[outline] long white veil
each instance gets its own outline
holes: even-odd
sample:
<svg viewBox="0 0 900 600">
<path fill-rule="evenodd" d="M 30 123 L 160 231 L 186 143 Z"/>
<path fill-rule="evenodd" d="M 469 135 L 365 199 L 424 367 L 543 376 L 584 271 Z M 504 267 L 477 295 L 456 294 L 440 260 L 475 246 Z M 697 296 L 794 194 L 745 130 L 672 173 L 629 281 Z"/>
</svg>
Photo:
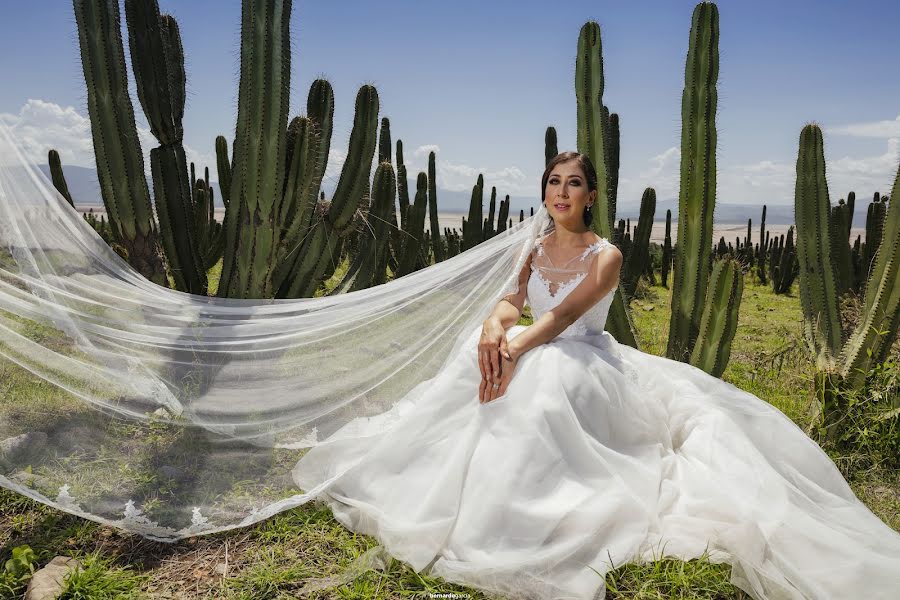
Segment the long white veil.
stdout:
<svg viewBox="0 0 900 600">
<path fill-rule="evenodd" d="M 354 437 L 372 417 L 389 426 L 417 386 L 423 386 L 480 326 L 498 300 L 515 289 L 518 274 L 535 240 L 550 224 L 545 209 L 462 254 L 385 284 L 344 295 L 292 300 L 243 300 L 196 296 L 163 288 L 146 280 L 112 250 L 24 156 L 8 128 L 0 122 L 0 356 L 0 485 L 59 509 L 163 541 L 244 526 L 311 500 L 319 490 L 300 490 L 290 474 L 305 449 L 337 437 Z"/>
</svg>

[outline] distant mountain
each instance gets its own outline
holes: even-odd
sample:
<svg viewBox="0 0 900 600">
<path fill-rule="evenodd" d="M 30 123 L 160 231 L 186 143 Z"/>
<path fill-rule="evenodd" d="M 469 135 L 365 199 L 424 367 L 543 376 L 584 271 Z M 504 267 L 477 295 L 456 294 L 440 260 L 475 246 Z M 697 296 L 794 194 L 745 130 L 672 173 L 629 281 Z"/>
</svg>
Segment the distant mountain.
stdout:
<svg viewBox="0 0 900 600">
<path fill-rule="evenodd" d="M 63 166 L 67 182 L 74 200 L 77 204 L 102 206 L 96 169 L 73 166 Z M 717 202 L 714 213 L 714 221 L 719 224 L 744 224 L 750 218 L 755 229 L 759 225 L 763 204 L 731 204 Z M 438 205 L 441 213 L 456 213 L 463 215 L 468 213 L 471 191 L 455 191 L 438 189 Z M 793 204 L 767 204 L 766 223 L 774 225 L 789 225 L 794 223 Z M 531 208 L 538 209 L 539 199 L 524 198 L 511 196 L 510 218 L 517 222 L 520 209 L 524 210 L 525 216 L 529 216 Z M 664 222 L 667 209 L 672 210 L 672 221 L 677 223 L 678 207 L 677 198 L 657 202 L 654 222 Z M 630 218 L 633 226 L 639 217 L 639 202 L 624 203 L 620 201 L 617 210 L 617 218 Z M 858 202 L 852 227 L 864 227 L 867 203 Z M 216 182 L 210 181 L 215 191 L 215 203 L 218 208 L 222 206 L 221 193 Z M 415 200 L 416 180 L 412 179 L 408 181 L 411 202 Z M 486 217 L 489 208 L 490 192 L 488 187 L 485 191 L 483 209 Z M 50 173 L 48 164 L 39 167 L 49 179 Z M 505 198 L 506 194 L 498 190 L 497 204 Z M 326 198 L 334 190 L 325 188 Z"/>
<path fill-rule="evenodd" d="M 763 203 L 755 204 L 729 204 L 722 202 L 717 202 L 714 211 L 714 223 L 746 223 L 747 219 L 752 219 L 752 226 L 757 228 L 760 223 Z M 794 224 L 794 206 L 787 204 L 767 204 L 766 213 L 766 223 L 776 225 L 789 225 Z M 656 202 L 655 221 L 665 222 L 666 210 L 671 210 L 673 223 L 678 221 L 678 203 L 677 198 Z M 626 208 L 620 203 L 617 207 L 617 218 L 632 218 L 632 227 L 639 216 L 640 203 L 630 203 Z M 863 225 L 865 220 L 865 212 L 860 216 L 860 210 L 857 206 L 856 223 L 861 217 Z"/>
<path fill-rule="evenodd" d="M 63 170 L 68 188 L 71 195 L 76 204 L 93 205 L 103 206 L 97 173 L 96 169 L 67 165 L 63 165 Z M 49 180 L 51 177 L 49 165 L 39 165 L 39 168 Z"/>
</svg>

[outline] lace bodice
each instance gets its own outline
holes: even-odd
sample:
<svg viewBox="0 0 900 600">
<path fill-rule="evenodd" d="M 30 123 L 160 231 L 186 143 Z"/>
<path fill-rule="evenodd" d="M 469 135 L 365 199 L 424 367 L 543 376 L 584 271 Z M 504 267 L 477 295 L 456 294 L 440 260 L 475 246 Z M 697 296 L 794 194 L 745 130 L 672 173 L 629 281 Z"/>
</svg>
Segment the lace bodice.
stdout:
<svg viewBox="0 0 900 600">
<path fill-rule="evenodd" d="M 564 262 L 556 266 L 545 251 L 543 243 L 544 238 L 537 238 L 531 257 L 531 271 L 527 285 L 526 301 L 531 308 L 535 320 L 562 302 L 567 295 L 580 283 L 588 272 L 596 254 L 614 244 L 603 238 L 588 247 L 581 253 Z M 616 288 L 611 291 L 559 335 L 562 337 L 603 333 L 607 316 Z"/>
</svg>

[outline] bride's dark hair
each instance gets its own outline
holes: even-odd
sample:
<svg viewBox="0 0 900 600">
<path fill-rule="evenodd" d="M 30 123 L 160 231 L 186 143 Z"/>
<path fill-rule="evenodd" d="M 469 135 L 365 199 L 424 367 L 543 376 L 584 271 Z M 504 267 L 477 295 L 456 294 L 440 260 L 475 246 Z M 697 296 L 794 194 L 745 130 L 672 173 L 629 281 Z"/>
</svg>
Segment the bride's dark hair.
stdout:
<svg viewBox="0 0 900 600">
<path fill-rule="evenodd" d="M 542 177 L 541 194 L 543 204 L 544 201 L 547 182 L 554 167 L 559 164 L 573 160 L 579 164 L 585 176 L 589 192 L 597 190 L 597 176 L 595 168 L 588 156 L 577 152 L 568 151 L 557 154 L 547 165 Z M 590 208 L 586 208 L 583 214 L 584 222 L 586 226 L 590 227 L 592 223 L 592 214 Z"/>
</svg>

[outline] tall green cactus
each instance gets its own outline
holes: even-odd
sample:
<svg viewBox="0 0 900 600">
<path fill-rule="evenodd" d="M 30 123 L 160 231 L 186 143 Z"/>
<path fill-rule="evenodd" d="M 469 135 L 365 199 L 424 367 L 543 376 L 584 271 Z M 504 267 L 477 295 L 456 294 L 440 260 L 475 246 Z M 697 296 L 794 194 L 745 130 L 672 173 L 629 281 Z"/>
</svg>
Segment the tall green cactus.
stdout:
<svg viewBox="0 0 900 600">
<path fill-rule="evenodd" d="M 427 208 L 427 200 L 428 178 L 426 173 L 420 172 L 417 178 L 417 190 L 413 204 L 407 206 L 407 229 L 411 235 L 404 236 L 404 248 L 399 262 L 397 278 L 415 271 L 424 241 L 424 224 Z"/>
<path fill-rule="evenodd" d="M 48 151 L 48 162 L 50 169 L 52 183 L 57 190 L 67 201 L 74 209 L 74 202 L 68 188 L 58 152 L 54 148 Z"/>
<path fill-rule="evenodd" d="M 308 229 L 290 230 L 283 240 L 296 240 L 289 243 L 282 241 L 278 255 L 277 269 L 283 269 L 282 264 L 292 252 L 297 252 L 277 292 L 279 298 L 312 296 L 323 280 L 333 274 L 339 262 L 334 256 L 334 252 L 340 253 L 344 238 L 350 234 L 354 225 L 353 220 L 361 202 L 368 194 L 372 159 L 375 153 L 379 103 L 376 88 L 365 84 L 357 94 L 353 127 L 351 131 L 347 155 L 331 202 L 321 212 L 317 209 L 309 222 Z"/>
<path fill-rule="evenodd" d="M 795 220 L 797 228 L 797 254 L 800 266 L 800 296 L 803 313 L 806 340 L 819 368 L 823 368 L 839 354 L 843 342 L 840 316 L 836 299 L 839 295 L 838 282 L 831 251 L 831 211 L 824 165 L 824 148 L 821 130 L 815 124 L 807 124 L 801 132 L 796 167 L 795 202 Z"/>
<path fill-rule="evenodd" d="M 442 262 L 445 257 L 441 236 L 438 217 L 436 174 L 436 158 L 435 154 L 432 150 L 429 154 L 428 171 L 428 200 L 431 235 L 431 240 L 435 263 Z"/>
<path fill-rule="evenodd" d="M 743 277 L 740 263 L 732 258 L 715 261 L 709 281 L 709 287 L 700 326 L 700 331 L 692 352 L 690 363 L 716 377 L 721 377 L 727 365 L 730 355 L 731 345 L 738 325 L 738 313 L 743 291 Z"/>
<path fill-rule="evenodd" d="M 592 212 L 593 218 L 591 229 L 601 237 L 611 240 L 613 227 L 610 206 L 608 168 L 604 112 L 602 102 L 604 82 L 601 35 L 599 24 L 591 20 L 582 26 L 578 39 L 575 78 L 577 113 L 577 152 L 588 155 L 597 172 L 597 196 Z M 606 328 L 619 342 L 637 348 L 637 340 L 622 288 L 617 286 L 609 312 Z"/>
<path fill-rule="evenodd" d="M 625 288 L 625 297 L 629 299 L 633 296 L 640 276 L 645 272 L 650 259 L 649 245 L 656 205 L 656 191 L 648 186 L 645 190 L 641 200 L 639 220 L 623 266 L 621 280 Z"/>
<path fill-rule="evenodd" d="M 367 288 L 385 281 L 386 255 L 389 251 L 389 232 L 390 228 L 389 213 L 396 210 L 395 200 L 396 192 L 396 180 L 392 164 L 388 161 L 382 161 L 375 172 L 372 188 L 372 203 L 369 209 L 368 220 L 368 228 L 362 232 L 360 247 L 353 257 L 347 272 L 332 294 L 349 292 Z"/>
<path fill-rule="evenodd" d="M 760 239 L 757 251 L 756 265 L 757 275 L 762 285 L 767 285 L 766 267 L 767 263 L 768 247 L 765 227 L 766 215 L 766 205 L 763 204 L 760 229 Z"/>
<path fill-rule="evenodd" d="M 662 255 L 661 276 L 664 287 L 668 288 L 668 277 L 672 261 L 672 257 L 673 251 L 671 237 L 671 210 L 667 208 L 666 215 L 666 221 Z"/>
<path fill-rule="evenodd" d="M 619 115 L 615 113 L 610 113 L 606 119 L 607 159 L 607 178 L 608 184 L 607 201 L 610 219 L 613 223 L 616 212 L 618 184 L 620 160 L 620 140 Z"/>
<path fill-rule="evenodd" d="M 206 266 L 200 252 L 192 190 L 183 143 L 183 120 L 186 92 L 186 80 L 183 49 L 177 24 L 172 17 L 160 14 L 157 0 L 124 0 L 130 52 L 139 100 L 159 146 L 150 150 L 150 155 L 156 213 L 159 220 L 159 232 L 169 268 L 178 290 L 205 296 L 207 288 Z"/>
<path fill-rule="evenodd" d="M 555 128 L 551 126 L 548 126 L 545 133 L 545 166 L 556 156 L 558 155 L 557 134 Z"/>
<path fill-rule="evenodd" d="M 831 229 L 830 234 L 832 246 L 832 251 L 835 261 L 834 265 L 837 278 L 839 296 L 851 290 L 853 280 L 852 263 L 849 240 L 849 233 L 852 216 L 849 205 L 841 198 L 836 206 L 831 207 Z"/>
<path fill-rule="evenodd" d="M 682 125 L 678 231 L 675 253 L 671 316 L 667 353 L 668 358 L 684 361 L 688 361 L 699 332 L 706 295 L 712 244 L 713 217 L 716 189 L 716 125 L 719 27 L 718 9 L 715 4 L 704 2 L 696 6 L 693 12 L 685 74 L 685 84 L 682 99 Z"/>
<path fill-rule="evenodd" d="M 463 250 L 470 249 L 483 241 L 483 203 L 484 181 L 483 175 L 479 173 L 476 183 L 473 187 L 470 202 L 468 217 L 465 222 L 463 234 Z"/>
<path fill-rule="evenodd" d="M 166 286 L 167 279 L 151 204 L 149 189 L 144 173 L 144 159 L 139 143 L 133 107 L 128 91 L 128 84 L 122 40 L 120 33 L 121 21 L 118 2 L 111 0 L 73 0 L 83 72 L 87 90 L 87 103 L 101 195 L 106 209 L 109 225 L 117 242 L 123 246 L 130 262 L 140 273 L 155 283 Z"/>
<path fill-rule="evenodd" d="M 285 169 L 286 134 L 290 84 L 290 36 L 289 32 L 291 0 L 274 3 L 263 0 L 243 0 L 242 9 L 239 96 L 233 161 L 237 168 L 232 173 L 230 205 L 225 218 L 226 248 L 218 291 L 220 297 L 243 298 L 271 297 L 273 293 L 271 275 L 279 235 L 278 214 Z"/>
<path fill-rule="evenodd" d="M 378 146 L 379 150 L 378 160 L 379 164 L 383 162 L 391 162 L 392 148 L 390 128 L 390 122 L 388 117 L 382 117 L 381 122 L 381 126 Z"/>
</svg>

